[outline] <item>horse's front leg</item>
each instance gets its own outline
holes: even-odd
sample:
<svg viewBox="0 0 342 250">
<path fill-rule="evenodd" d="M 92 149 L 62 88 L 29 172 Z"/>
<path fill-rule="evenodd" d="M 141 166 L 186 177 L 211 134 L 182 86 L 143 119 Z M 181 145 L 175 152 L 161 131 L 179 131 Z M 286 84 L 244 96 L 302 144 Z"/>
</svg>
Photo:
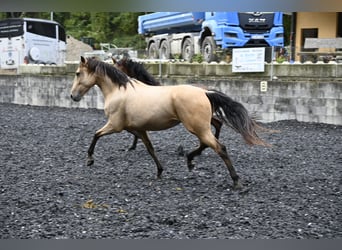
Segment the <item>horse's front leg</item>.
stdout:
<svg viewBox="0 0 342 250">
<path fill-rule="evenodd" d="M 134 135 L 134 139 L 132 144 L 130 148 L 128 149 L 129 151 L 137 149 L 136 148 L 136 146 L 140 135 L 135 131 L 133 130 L 126 130 L 129 132 Z"/>
<path fill-rule="evenodd" d="M 88 166 L 94 165 L 93 164 L 94 162 L 93 155 L 96 144 L 99 138 L 105 135 L 115 133 L 113 132 L 117 132 L 113 127 L 111 123 L 108 121 L 106 125 L 97 131 L 96 132 L 92 140 L 92 141 L 88 150 L 87 165 Z"/>
<path fill-rule="evenodd" d="M 132 144 L 129 148 L 128 150 L 131 151 L 131 150 L 135 150 L 136 148 L 136 147 L 138 140 L 138 136 L 134 134 L 134 139 Z"/>
<path fill-rule="evenodd" d="M 156 155 L 152 144 L 150 140 L 146 131 L 139 131 L 138 134 L 141 139 L 146 147 L 150 155 L 151 155 L 157 166 L 157 177 L 160 178 L 163 171 L 163 168 L 158 159 Z"/>
</svg>

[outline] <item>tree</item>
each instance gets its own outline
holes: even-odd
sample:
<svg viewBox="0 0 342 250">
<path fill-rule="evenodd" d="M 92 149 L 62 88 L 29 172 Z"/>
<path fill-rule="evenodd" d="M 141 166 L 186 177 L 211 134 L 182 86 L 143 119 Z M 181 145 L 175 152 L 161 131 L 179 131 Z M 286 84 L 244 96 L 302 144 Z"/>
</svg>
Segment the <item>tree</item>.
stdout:
<svg viewBox="0 0 342 250">
<path fill-rule="evenodd" d="M 123 33 L 127 35 L 133 35 L 137 34 L 138 23 L 137 20 L 139 15 L 141 15 L 141 13 L 139 12 L 123 12 L 116 16 L 113 21 L 113 24 L 116 28 L 116 32 L 121 33 Z"/>
<path fill-rule="evenodd" d="M 111 28 L 110 21 L 110 14 L 106 12 L 107 13 L 101 13 L 95 12 L 97 13 L 91 13 L 90 18 L 90 36 L 95 38 L 98 42 L 109 42 L 111 35 L 112 37 L 110 26 Z"/>
<path fill-rule="evenodd" d="M 82 37 L 86 37 L 90 36 L 90 13 L 88 12 L 74 12 L 70 13 L 70 17 L 67 19 L 63 21 L 65 22 L 61 24 L 64 25 L 64 26 L 67 33 L 68 34 L 76 38 L 76 39 L 80 39 Z"/>
<path fill-rule="evenodd" d="M 85 37 L 94 39 L 96 43 L 113 43 L 120 47 L 143 47 L 144 43 L 143 38 L 137 34 L 138 24 L 137 20 L 139 15 L 144 14 L 140 12 L 53 12 L 53 19 L 62 25 L 65 29 L 67 34 L 75 38 L 80 40 Z M 51 17 L 51 12 L 4 12 L 0 14 L 0 19 L 3 19 L 11 17 L 26 17 L 48 19 Z"/>
</svg>

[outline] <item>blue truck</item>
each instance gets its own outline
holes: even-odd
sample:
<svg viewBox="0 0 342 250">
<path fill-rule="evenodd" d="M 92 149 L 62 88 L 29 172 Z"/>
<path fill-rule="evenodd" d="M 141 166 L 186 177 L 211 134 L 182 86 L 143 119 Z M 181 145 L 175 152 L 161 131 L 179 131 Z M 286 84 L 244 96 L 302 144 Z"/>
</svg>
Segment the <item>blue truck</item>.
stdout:
<svg viewBox="0 0 342 250">
<path fill-rule="evenodd" d="M 202 54 L 205 61 L 210 62 L 216 60 L 217 52 L 234 48 L 251 47 L 266 47 L 270 46 L 279 47 L 284 47 L 283 12 L 155 12 L 149 14 L 138 16 L 138 33 L 146 37 L 148 58 L 155 59 L 167 59 L 178 56 L 190 62 L 195 54 Z"/>
</svg>

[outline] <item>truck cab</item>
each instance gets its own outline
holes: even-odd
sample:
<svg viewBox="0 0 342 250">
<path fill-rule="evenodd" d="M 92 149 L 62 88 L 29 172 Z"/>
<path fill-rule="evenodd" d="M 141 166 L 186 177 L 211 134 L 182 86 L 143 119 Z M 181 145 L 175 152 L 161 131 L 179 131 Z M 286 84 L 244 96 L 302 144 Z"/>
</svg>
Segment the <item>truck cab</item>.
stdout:
<svg viewBox="0 0 342 250">
<path fill-rule="evenodd" d="M 147 37 L 147 42 L 148 56 L 151 58 L 158 58 L 167 59 L 178 54 L 184 59 L 190 61 L 194 54 L 202 54 L 205 61 L 210 62 L 215 60 L 217 51 L 235 48 L 248 47 L 264 47 L 269 46 L 284 47 L 284 34 L 282 12 L 157 12 L 138 17 L 139 27 L 138 31 Z"/>
</svg>

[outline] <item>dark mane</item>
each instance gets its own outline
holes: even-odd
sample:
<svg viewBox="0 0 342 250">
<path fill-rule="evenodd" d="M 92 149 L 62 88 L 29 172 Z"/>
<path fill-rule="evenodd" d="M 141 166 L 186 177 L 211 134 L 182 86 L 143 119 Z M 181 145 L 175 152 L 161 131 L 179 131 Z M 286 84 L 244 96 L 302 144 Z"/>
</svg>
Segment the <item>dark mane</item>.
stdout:
<svg viewBox="0 0 342 250">
<path fill-rule="evenodd" d="M 132 60 L 127 58 L 123 58 L 117 63 L 121 65 L 126 68 L 127 73 L 130 77 L 134 78 L 149 85 L 153 85 L 157 86 L 161 84 L 145 69 L 145 68 L 143 64 Z"/>
<path fill-rule="evenodd" d="M 128 76 L 124 73 L 111 65 L 93 58 L 87 58 L 87 66 L 90 72 L 98 74 L 103 77 L 107 76 L 111 79 L 113 83 L 118 84 L 120 88 L 122 86 L 126 88 L 128 82 L 130 81 Z"/>
</svg>

